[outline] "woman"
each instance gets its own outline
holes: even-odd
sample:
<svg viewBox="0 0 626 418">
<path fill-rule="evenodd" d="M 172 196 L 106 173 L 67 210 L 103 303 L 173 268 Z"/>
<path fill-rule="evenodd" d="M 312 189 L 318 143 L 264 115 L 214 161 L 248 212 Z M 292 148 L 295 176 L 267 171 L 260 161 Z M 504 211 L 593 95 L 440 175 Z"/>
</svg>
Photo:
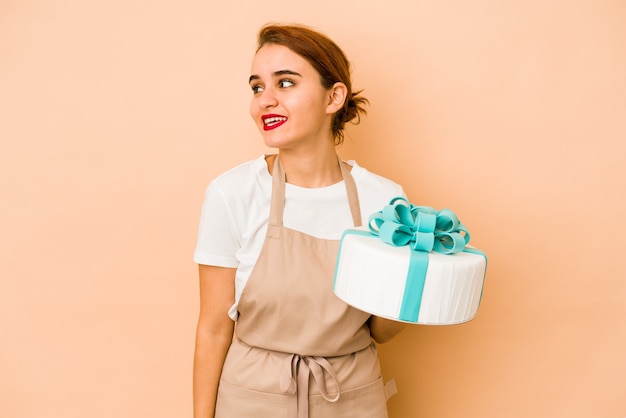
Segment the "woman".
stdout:
<svg viewBox="0 0 626 418">
<path fill-rule="evenodd" d="M 194 260 L 199 263 L 201 306 L 197 330 L 194 369 L 194 414 L 195 418 L 224 417 L 386 417 L 386 401 L 374 342 L 386 342 L 401 330 L 402 324 L 369 315 L 350 307 L 333 295 L 332 282 L 340 236 L 344 230 L 361 224 L 361 218 L 379 210 L 393 197 L 404 193 L 399 185 L 367 171 L 353 162 L 349 164 L 339 160 L 334 147 L 342 142 L 344 123 L 358 119 L 367 100 L 352 91 L 348 61 L 339 47 L 325 36 L 306 27 L 274 25 L 261 29 L 249 81 L 252 92 L 250 112 L 267 146 L 277 148 L 278 155 L 264 156 L 231 169 L 212 181 L 206 191 Z"/>
</svg>

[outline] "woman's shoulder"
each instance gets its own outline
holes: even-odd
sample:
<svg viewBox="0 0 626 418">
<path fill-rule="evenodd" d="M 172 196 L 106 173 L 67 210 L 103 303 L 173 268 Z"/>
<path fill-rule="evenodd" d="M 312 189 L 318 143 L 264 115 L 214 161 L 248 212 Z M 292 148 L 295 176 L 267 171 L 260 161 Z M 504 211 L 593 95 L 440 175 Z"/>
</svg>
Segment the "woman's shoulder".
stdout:
<svg viewBox="0 0 626 418">
<path fill-rule="evenodd" d="M 271 177 L 268 171 L 264 155 L 253 160 L 247 161 L 231 168 L 214 178 L 207 187 L 205 195 L 207 199 L 220 199 L 224 201 L 232 208 L 242 206 L 244 207 L 255 201 L 262 201 L 269 200 L 271 193 Z"/>
<path fill-rule="evenodd" d="M 380 210 L 394 198 L 406 195 L 401 185 L 383 176 L 370 171 L 353 161 L 347 161 L 353 167 L 351 172 L 357 186 L 361 211 L 362 215 L 369 215 Z"/>
<path fill-rule="evenodd" d="M 392 180 L 371 171 L 361 166 L 355 160 L 347 160 L 346 162 L 352 166 L 351 174 L 360 188 L 365 188 L 382 192 L 402 194 L 404 193 L 401 185 Z"/>
<path fill-rule="evenodd" d="M 241 186 L 244 184 L 253 183 L 263 178 L 268 179 L 270 178 L 264 156 L 259 157 L 239 164 L 231 168 L 220 174 L 211 181 L 212 185 L 224 187 Z"/>
</svg>

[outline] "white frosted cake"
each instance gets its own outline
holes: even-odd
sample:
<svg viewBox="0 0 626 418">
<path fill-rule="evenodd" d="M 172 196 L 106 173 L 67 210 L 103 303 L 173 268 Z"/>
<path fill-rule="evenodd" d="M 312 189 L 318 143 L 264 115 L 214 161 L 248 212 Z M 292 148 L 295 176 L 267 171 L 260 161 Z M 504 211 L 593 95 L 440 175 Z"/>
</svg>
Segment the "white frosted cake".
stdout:
<svg viewBox="0 0 626 418">
<path fill-rule="evenodd" d="M 436 251 L 417 251 L 410 245 L 390 245 L 365 228 L 346 230 L 342 238 L 337 263 L 334 284 L 334 292 L 341 299 L 353 307 L 377 316 L 404 322 L 431 325 L 447 325 L 463 323 L 472 320 L 476 315 L 481 298 L 487 263 L 485 255 L 478 250 L 463 245 L 463 249 L 451 254 L 443 254 Z"/>
</svg>

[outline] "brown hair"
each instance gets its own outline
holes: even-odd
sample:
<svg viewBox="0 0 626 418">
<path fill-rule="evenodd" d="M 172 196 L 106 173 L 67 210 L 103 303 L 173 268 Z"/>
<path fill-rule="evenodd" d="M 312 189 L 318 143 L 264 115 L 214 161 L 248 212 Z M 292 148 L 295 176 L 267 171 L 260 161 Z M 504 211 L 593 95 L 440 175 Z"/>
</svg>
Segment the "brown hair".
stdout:
<svg viewBox="0 0 626 418">
<path fill-rule="evenodd" d="M 285 46 L 308 61 L 320 75 L 321 82 L 324 88 L 329 89 L 336 83 L 340 82 L 346 85 L 348 93 L 342 109 L 336 112 L 332 121 L 332 131 L 334 139 L 336 145 L 342 144 L 344 137 L 343 129 L 346 122 L 360 123 L 360 114 L 366 114 L 365 105 L 369 102 L 365 97 L 359 96 L 362 90 L 353 92 L 350 75 L 350 64 L 344 53 L 335 42 L 326 36 L 308 27 L 300 25 L 276 25 L 272 24 L 264 27 L 259 31 L 257 53 L 265 44 L 272 44 Z"/>
</svg>

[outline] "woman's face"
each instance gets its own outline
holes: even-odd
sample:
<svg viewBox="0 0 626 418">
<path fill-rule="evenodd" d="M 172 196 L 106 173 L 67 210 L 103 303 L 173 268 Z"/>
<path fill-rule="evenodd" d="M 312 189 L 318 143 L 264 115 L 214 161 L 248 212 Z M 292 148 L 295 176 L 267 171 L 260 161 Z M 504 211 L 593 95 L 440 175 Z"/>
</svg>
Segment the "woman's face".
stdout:
<svg viewBox="0 0 626 418">
<path fill-rule="evenodd" d="M 322 86 L 319 74 L 306 60 L 286 47 L 278 45 L 267 44 L 258 51 L 253 59 L 250 80 L 253 96 L 250 107 L 250 113 L 261 133 L 267 146 L 282 149 L 305 148 L 318 145 L 323 141 L 332 141 L 331 121 L 333 115 L 329 107 L 331 92 Z"/>
</svg>

